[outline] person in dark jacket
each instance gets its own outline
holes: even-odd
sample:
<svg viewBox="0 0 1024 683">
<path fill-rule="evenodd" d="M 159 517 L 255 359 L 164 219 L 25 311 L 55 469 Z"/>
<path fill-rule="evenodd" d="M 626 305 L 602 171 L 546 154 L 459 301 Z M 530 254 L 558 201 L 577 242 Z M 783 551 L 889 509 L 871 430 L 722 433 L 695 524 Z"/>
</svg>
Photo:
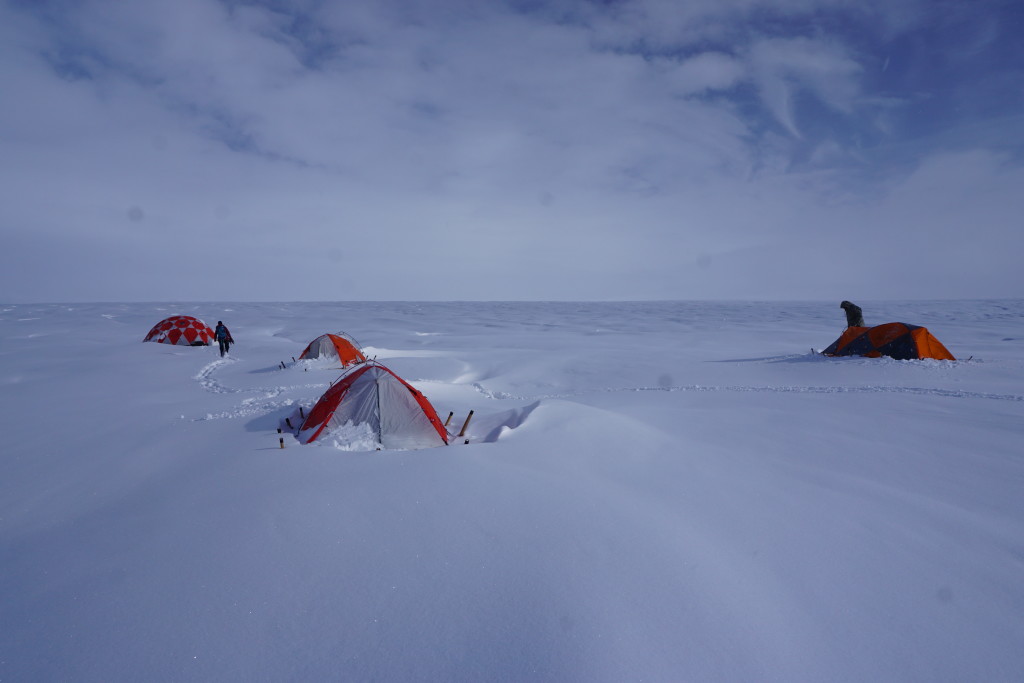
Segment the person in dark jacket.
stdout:
<svg viewBox="0 0 1024 683">
<path fill-rule="evenodd" d="M 841 302 L 840 306 L 846 313 L 848 327 L 866 327 L 862 314 L 862 309 L 856 305 L 849 301 L 843 301 Z"/>
<path fill-rule="evenodd" d="M 222 321 L 218 321 L 217 325 L 214 331 L 214 335 L 218 342 L 221 356 L 222 357 L 227 353 L 233 341 L 230 333 Z"/>
</svg>

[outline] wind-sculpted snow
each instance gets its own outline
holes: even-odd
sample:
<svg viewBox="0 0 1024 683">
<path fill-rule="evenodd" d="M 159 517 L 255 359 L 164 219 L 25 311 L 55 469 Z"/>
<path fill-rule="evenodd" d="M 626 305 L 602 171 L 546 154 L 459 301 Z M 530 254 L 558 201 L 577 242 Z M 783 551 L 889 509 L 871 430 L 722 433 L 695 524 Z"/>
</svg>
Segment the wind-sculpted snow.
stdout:
<svg viewBox="0 0 1024 683">
<path fill-rule="evenodd" d="M 688 386 L 642 387 L 608 387 L 595 391 L 610 392 L 730 392 L 783 393 L 812 393 L 823 394 L 846 393 L 900 393 L 958 398 L 973 398 L 1012 401 L 1024 401 L 1024 395 L 1010 395 L 934 388 L 883 386 L 850 387 L 846 386 L 821 387 L 805 386 L 723 386 L 692 385 Z M 500 400 L 515 400 L 519 401 L 557 398 L 564 399 L 583 396 L 594 391 L 526 396 L 497 391 L 490 391 L 478 383 L 474 383 L 474 387 L 485 397 Z"/>
<path fill-rule="evenodd" d="M 1024 667 L 1024 502 L 1019 487 L 1024 478 L 1024 301 L 863 302 L 869 323 L 900 321 L 927 326 L 961 362 L 824 357 L 811 351 L 834 342 L 845 322 L 837 302 L 416 303 L 385 302 L 6 305 L 0 308 L 0 385 L 5 423 L 0 484 L 0 680 L 25 681 L 624 681 L 1012 681 Z M 353 423 L 308 446 L 292 436 L 303 414 L 343 371 L 331 362 L 294 362 L 311 338 L 339 329 L 426 395 L 454 435 L 451 446 L 415 451 L 378 451 L 372 431 Z M 224 360 L 214 348 L 140 343 L 153 323 L 175 313 L 226 322 L 237 342 Z"/>
</svg>

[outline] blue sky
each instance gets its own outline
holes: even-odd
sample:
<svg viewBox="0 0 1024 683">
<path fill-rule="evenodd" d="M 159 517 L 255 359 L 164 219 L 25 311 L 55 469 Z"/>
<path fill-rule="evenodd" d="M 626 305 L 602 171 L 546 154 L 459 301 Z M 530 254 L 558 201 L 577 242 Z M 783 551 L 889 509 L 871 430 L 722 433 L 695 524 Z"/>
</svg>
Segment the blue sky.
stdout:
<svg viewBox="0 0 1024 683">
<path fill-rule="evenodd" d="M 135 2 L 10 0 L 0 5 L 0 221 L 6 246 L 0 257 L 0 299 L 11 302 L 108 300 L 819 299 L 1021 297 L 1024 199 L 1024 5 L 1009 1 L 741 0 L 560 2 L 139 0 Z"/>
</svg>

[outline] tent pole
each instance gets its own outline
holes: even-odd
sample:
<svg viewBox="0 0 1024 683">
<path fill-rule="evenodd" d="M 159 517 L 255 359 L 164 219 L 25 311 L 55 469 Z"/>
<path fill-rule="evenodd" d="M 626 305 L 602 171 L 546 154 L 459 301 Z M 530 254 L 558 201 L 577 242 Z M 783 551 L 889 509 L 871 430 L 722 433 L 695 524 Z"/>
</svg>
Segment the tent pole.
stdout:
<svg viewBox="0 0 1024 683">
<path fill-rule="evenodd" d="M 474 410 L 470 410 L 464 423 L 460 431 L 457 436 L 459 437 L 463 437 L 466 429 L 474 413 Z"/>
<path fill-rule="evenodd" d="M 374 377 L 377 411 L 378 435 L 378 442 L 383 446 L 383 425 L 382 414 L 380 404 L 380 384 L 379 382 L 380 376 L 378 372 Z"/>
</svg>

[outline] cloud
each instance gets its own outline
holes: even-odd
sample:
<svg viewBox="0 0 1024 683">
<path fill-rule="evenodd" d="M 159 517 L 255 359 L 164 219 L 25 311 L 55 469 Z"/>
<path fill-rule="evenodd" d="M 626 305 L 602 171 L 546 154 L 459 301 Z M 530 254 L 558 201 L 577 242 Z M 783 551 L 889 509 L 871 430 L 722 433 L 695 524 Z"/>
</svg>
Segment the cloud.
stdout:
<svg viewBox="0 0 1024 683">
<path fill-rule="evenodd" d="M 858 81 L 862 68 L 849 54 L 846 49 L 832 41 L 796 38 L 792 39 L 767 39 L 756 42 L 749 49 L 748 56 L 755 81 L 767 106 L 781 125 L 795 137 L 801 137 L 800 128 L 796 119 L 794 98 L 803 92 L 816 98 L 831 109 L 848 114 L 853 112 L 861 93 Z"/>
<path fill-rule="evenodd" d="M 741 61 L 731 55 L 714 51 L 708 51 L 680 61 L 668 60 L 666 78 L 683 95 L 690 95 L 729 90 L 735 87 L 745 76 L 746 70 Z"/>
<path fill-rule="evenodd" d="M 987 65 L 985 90 L 960 79 L 951 90 L 978 94 L 969 118 L 928 104 L 945 100 L 941 73 L 920 78 L 910 45 L 925 55 L 935 38 L 916 3 L 754 2 L 475 3 L 471 2 L 228 2 L 187 0 L 116 3 L 10 3 L 0 10 L 0 86 L 15 105 L 0 110 L 5 156 L 0 188 L 4 226 L 29 253 L 9 256 L 0 265 L 43 275 L 42 299 L 131 291 L 133 298 L 188 298 L 216 290 L 218 298 L 302 298 L 344 274 L 356 298 L 506 298 L 770 296 L 802 291 L 804 281 L 852 277 L 826 266 L 836 253 L 854 251 L 861 267 L 913 260 L 919 272 L 932 272 L 947 260 L 936 247 L 912 248 L 935 227 L 980 214 L 988 218 L 978 260 L 1010 226 L 1023 126 L 992 94 L 1013 79 L 1012 59 Z M 978 30 L 957 57 L 955 76 L 993 53 L 1017 55 L 1004 34 Z M 394 266 L 392 284 L 369 286 L 378 260 L 358 258 L 357 248 L 385 255 Z M 164 261 L 191 264 L 191 277 L 173 280 Z M 855 230 L 871 245 L 890 241 L 889 251 L 847 242 Z M 226 260 L 239 263 L 230 277 L 217 275 Z M 921 224 L 903 219 L 914 210 L 932 218 Z M 14 285 L 14 275 L 0 275 L 5 292 Z M 51 264 L 79 262 L 79 272 Z M 139 270 L 161 275 L 140 281 Z"/>
</svg>

